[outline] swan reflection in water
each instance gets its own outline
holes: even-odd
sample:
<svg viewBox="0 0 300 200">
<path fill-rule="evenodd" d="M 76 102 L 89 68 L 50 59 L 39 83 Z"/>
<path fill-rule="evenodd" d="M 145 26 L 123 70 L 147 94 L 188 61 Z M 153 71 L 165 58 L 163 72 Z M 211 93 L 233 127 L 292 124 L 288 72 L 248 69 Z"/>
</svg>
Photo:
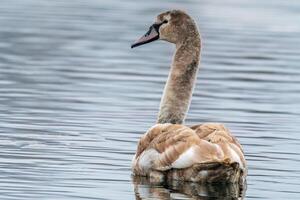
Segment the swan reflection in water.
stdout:
<svg viewBox="0 0 300 200">
<path fill-rule="evenodd" d="M 205 200 L 212 200 L 210 199 L 219 200 L 243 200 L 245 195 L 246 187 L 246 183 L 242 186 L 238 184 L 201 184 L 189 182 L 176 182 L 160 184 L 159 185 L 148 182 L 150 181 L 145 177 L 137 177 L 133 176 L 132 179 L 136 200 L 141 200 L 152 199 L 159 200 L 182 199 Z"/>
</svg>

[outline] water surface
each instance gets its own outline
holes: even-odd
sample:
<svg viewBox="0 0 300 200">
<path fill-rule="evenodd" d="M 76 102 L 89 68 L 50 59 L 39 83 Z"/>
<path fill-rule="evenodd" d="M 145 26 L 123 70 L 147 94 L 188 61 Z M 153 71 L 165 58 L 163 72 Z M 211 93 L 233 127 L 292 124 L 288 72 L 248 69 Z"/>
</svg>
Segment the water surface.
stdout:
<svg viewBox="0 0 300 200">
<path fill-rule="evenodd" d="M 112 0 L 108 1 L 100 0 L 2 0 L 0 8 L 0 193 L 1 199 L 17 200 L 48 199 L 105 199 L 109 200 L 126 199 L 215 199 L 218 195 L 222 200 L 224 194 L 200 188 L 196 197 L 189 192 L 194 186 L 183 187 L 187 192 L 160 186 L 151 186 L 143 181 L 135 185 L 130 175 L 130 164 L 138 139 L 155 121 L 160 99 L 167 76 L 174 46 L 161 41 L 153 43 L 131 50 L 129 45 L 147 30 L 155 15 L 171 8 L 182 8 L 194 16 L 201 30 L 203 41 L 203 49 L 200 72 L 192 103 L 186 123 L 220 122 L 226 124 L 243 144 L 249 167 L 248 186 L 245 199 L 300 199 L 300 137 L 299 133 L 300 95 L 300 60 L 299 56 L 300 44 L 300 2 L 279 0 L 231 0 L 227 1 L 189 0 L 164 1 Z"/>
</svg>

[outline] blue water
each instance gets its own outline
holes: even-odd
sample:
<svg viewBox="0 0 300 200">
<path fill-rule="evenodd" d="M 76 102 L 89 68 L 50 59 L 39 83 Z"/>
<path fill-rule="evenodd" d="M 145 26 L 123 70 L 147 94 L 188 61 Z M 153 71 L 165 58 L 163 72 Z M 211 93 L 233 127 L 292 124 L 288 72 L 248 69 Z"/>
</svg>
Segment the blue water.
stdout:
<svg viewBox="0 0 300 200">
<path fill-rule="evenodd" d="M 249 167 L 248 185 L 245 199 L 300 199 L 300 127 L 300 60 L 299 56 L 300 44 L 300 2 L 295 0 L 213 0 L 140 1 L 136 0 L 2 0 L 0 6 L 0 194 L 2 200 L 63 199 L 95 199 L 99 200 L 154 199 L 227 199 L 221 195 L 202 192 L 197 196 L 162 186 L 152 186 L 146 183 L 134 185 L 130 175 L 130 164 L 139 138 L 155 121 L 160 99 L 167 76 L 174 46 L 160 41 L 131 50 L 129 45 L 145 32 L 158 13 L 173 8 L 184 9 L 194 17 L 199 25 L 203 41 L 201 67 L 196 88 L 186 123 L 220 122 L 226 124 L 243 145 Z"/>
</svg>

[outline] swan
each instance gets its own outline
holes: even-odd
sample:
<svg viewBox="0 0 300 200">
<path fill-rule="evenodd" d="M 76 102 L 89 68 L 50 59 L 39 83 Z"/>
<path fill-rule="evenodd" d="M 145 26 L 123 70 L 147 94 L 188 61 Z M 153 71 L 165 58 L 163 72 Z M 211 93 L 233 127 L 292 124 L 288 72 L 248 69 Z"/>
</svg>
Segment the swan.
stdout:
<svg viewBox="0 0 300 200">
<path fill-rule="evenodd" d="M 238 141 L 224 125 L 216 123 L 207 123 L 191 126 L 184 125 L 184 121 L 190 104 L 198 70 L 198 65 L 200 60 L 201 42 L 200 35 L 195 21 L 186 13 L 180 10 L 171 10 L 158 15 L 154 23 L 145 35 L 132 44 L 131 48 L 135 47 L 160 39 L 175 44 L 176 50 L 172 62 L 170 71 L 161 101 L 157 121 L 157 123 L 152 127 L 140 138 L 137 149 L 132 161 L 132 170 L 134 176 L 144 176 L 149 177 L 152 182 L 179 181 L 186 181 L 202 183 L 212 183 L 219 182 L 243 184 L 247 175 L 247 167 L 242 147 Z"/>
</svg>

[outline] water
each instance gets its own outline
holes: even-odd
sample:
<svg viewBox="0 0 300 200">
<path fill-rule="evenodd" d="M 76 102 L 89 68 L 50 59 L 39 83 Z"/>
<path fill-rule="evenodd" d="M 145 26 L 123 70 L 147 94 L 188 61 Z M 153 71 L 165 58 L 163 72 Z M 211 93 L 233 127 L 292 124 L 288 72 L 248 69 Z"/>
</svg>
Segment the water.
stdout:
<svg viewBox="0 0 300 200">
<path fill-rule="evenodd" d="M 139 138 L 155 121 L 161 95 L 168 72 L 174 46 L 160 41 L 131 50 L 129 45 L 145 32 L 157 13 L 172 8 L 182 8 L 194 16 L 200 27 L 204 45 L 199 76 L 192 103 L 187 120 L 188 125 L 212 121 L 225 123 L 243 144 L 249 167 L 248 186 L 245 199 L 300 199 L 300 138 L 299 133 L 300 115 L 300 70 L 299 65 L 300 35 L 300 2 L 295 0 L 286 1 L 282 0 L 231 0 L 227 1 L 189 0 L 164 1 L 112 0 L 108 1 L 102 0 L 2 0 L 0 7 L 0 191 L 1 199 L 73 199 L 199 199 L 215 199 L 209 196 L 223 196 L 222 189 L 212 188 L 219 192 L 207 192 L 207 188 L 201 188 L 198 197 L 189 193 L 194 186 L 186 186 L 187 191 L 135 182 L 130 175 L 130 163 Z"/>
</svg>

